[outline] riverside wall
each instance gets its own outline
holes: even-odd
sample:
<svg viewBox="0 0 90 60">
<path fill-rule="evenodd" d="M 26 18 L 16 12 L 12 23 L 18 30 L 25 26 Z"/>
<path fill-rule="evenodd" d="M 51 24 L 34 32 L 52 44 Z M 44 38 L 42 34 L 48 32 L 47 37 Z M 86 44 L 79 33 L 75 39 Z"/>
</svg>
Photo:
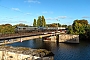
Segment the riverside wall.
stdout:
<svg viewBox="0 0 90 60">
<path fill-rule="evenodd" d="M 52 55 L 53 55 L 51 52 L 44 49 L 33 49 L 21 47 L 17 47 L 5 46 L 0 46 L 0 60 L 54 60 Z"/>
<path fill-rule="evenodd" d="M 59 42 L 63 42 L 70 43 L 79 43 L 79 35 L 75 35 L 67 34 L 62 34 L 60 35 L 59 36 Z"/>
<path fill-rule="evenodd" d="M 63 43 L 61 42 L 68 43 L 79 43 L 79 35 L 75 35 L 65 34 L 58 34 L 55 36 L 53 36 L 47 37 L 51 40 L 43 40 L 46 41 L 57 42 L 60 43 L 58 42 Z"/>
</svg>

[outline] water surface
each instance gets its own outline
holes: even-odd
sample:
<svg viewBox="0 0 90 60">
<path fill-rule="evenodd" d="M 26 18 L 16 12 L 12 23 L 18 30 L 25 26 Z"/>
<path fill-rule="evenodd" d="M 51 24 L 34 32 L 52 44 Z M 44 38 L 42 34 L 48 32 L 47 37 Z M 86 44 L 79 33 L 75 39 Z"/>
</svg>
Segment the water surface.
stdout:
<svg viewBox="0 0 90 60">
<path fill-rule="evenodd" d="M 56 44 L 58 43 L 49 42 L 45 42 L 41 39 L 34 39 L 36 40 L 31 40 L 25 41 L 21 43 L 22 42 L 12 43 L 14 44 L 10 44 L 8 45 L 14 46 L 27 47 L 37 49 L 41 49 L 39 48 L 43 49 L 46 49 L 53 52 L 55 55 L 54 56 L 54 60 L 90 60 L 90 43 L 86 42 L 82 42 L 84 41 L 80 42 L 80 44 L 70 44 L 60 43 Z"/>
</svg>

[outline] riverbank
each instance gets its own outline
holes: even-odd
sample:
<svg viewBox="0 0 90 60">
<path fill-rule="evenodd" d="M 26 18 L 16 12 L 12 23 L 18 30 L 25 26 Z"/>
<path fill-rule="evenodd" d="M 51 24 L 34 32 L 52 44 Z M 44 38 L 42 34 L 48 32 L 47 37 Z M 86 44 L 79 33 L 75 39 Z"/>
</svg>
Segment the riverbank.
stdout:
<svg viewBox="0 0 90 60">
<path fill-rule="evenodd" d="M 53 53 L 44 49 L 34 49 L 22 47 L 18 47 L 6 46 L 0 46 L 0 60 L 3 60 L 1 59 L 6 60 L 25 60 L 25 59 L 29 60 L 33 60 L 38 59 L 38 60 L 42 59 L 46 59 L 49 60 L 47 59 L 53 60 Z"/>
</svg>

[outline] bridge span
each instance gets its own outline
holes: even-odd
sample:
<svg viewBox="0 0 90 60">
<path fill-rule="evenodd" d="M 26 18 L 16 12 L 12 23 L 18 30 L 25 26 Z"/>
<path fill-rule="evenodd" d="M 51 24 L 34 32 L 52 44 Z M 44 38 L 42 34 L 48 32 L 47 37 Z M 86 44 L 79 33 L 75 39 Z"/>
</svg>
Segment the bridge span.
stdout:
<svg viewBox="0 0 90 60">
<path fill-rule="evenodd" d="M 79 35 L 75 35 L 65 34 L 61 34 L 59 31 L 57 35 L 57 31 L 56 33 L 54 32 L 40 32 L 42 33 L 38 32 L 40 33 L 32 33 L 20 34 L 16 35 L 18 34 L 9 36 L 4 37 L 6 36 L 0 37 L 0 45 L 10 44 L 13 43 L 18 42 L 22 42 L 28 40 L 37 39 L 38 38 L 49 37 L 51 38 L 44 38 L 46 39 L 50 39 L 48 40 L 43 40 L 46 41 L 59 42 L 73 43 L 79 43 Z"/>
<path fill-rule="evenodd" d="M 56 35 L 54 34 L 50 34 L 38 33 L 34 34 L 36 33 L 32 34 L 23 35 L 15 36 L 17 35 L 13 36 L 1 37 L 0 36 L 1 43 L 0 41 L 0 45 L 9 44 L 17 42 L 22 42 L 28 40 L 35 39 L 39 38 L 48 37 L 52 35 Z"/>
</svg>

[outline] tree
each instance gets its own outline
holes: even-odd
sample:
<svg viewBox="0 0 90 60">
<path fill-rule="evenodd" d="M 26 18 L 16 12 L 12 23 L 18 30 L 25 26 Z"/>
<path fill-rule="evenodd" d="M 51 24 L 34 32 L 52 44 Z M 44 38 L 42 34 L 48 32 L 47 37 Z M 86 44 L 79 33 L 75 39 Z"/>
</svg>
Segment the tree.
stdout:
<svg viewBox="0 0 90 60">
<path fill-rule="evenodd" d="M 88 41 L 89 39 L 90 41 L 90 25 L 89 23 L 87 27 L 86 25 L 85 33 L 84 35 Z"/>
<path fill-rule="evenodd" d="M 73 34 L 79 34 L 79 39 L 82 40 L 88 40 L 86 41 L 90 40 L 90 24 L 88 24 L 88 21 L 84 19 L 80 20 L 74 20 L 74 21 L 71 28 L 69 25 L 68 29 L 68 33 Z"/>
<path fill-rule="evenodd" d="M 57 27 L 57 23 L 53 23 L 51 24 L 47 24 L 48 27 Z"/>
<path fill-rule="evenodd" d="M 34 19 L 33 26 L 36 27 L 37 25 L 36 19 Z"/>
<path fill-rule="evenodd" d="M 77 22 L 74 22 L 73 27 L 73 31 L 75 34 L 79 34 L 79 26 Z"/>
<path fill-rule="evenodd" d="M 15 31 L 15 27 L 10 24 L 2 24 L 4 25 L 0 25 L 0 33 L 5 34 L 11 33 L 15 33 L 14 29 Z"/>
<path fill-rule="evenodd" d="M 46 22 L 44 16 L 39 16 L 37 22 L 37 27 L 45 27 L 46 26 Z"/>
<path fill-rule="evenodd" d="M 74 21 L 72 27 L 73 25 L 73 32 L 76 34 L 84 34 L 85 33 L 85 29 L 88 24 L 88 21 L 83 19 L 84 20 L 76 20 Z"/>
<path fill-rule="evenodd" d="M 50 27 L 57 27 L 57 25 L 55 24 L 50 24 Z"/>
<path fill-rule="evenodd" d="M 88 21 L 84 19 L 80 20 L 76 19 L 78 20 L 74 20 L 74 24 L 75 22 L 80 23 L 86 25 L 88 25 Z"/>
<path fill-rule="evenodd" d="M 15 27 L 18 26 L 24 27 L 28 27 L 29 26 L 22 23 L 14 25 Z"/>
<path fill-rule="evenodd" d="M 42 21 L 41 16 L 39 16 L 37 22 L 37 27 L 42 27 Z"/>
<path fill-rule="evenodd" d="M 42 27 L 45 27 L 46 26 L 46 22 L 44 16 L 42 16 Z"/>
<path fill-rule="evenodd" d="M 67 27 L 67 25 L 62 25 L 62 27 Z"/>
<path fill-rule="evenodd" d="M 58 23 L 58 27 L 61 27 L 61 24 Z"/>
<path fill-rule="evenodd" d="M 67 33 L 69 34 L 73 34 L 73 29 L 71 25 L 70 26 L 69 24 Z"/>
</svg>

